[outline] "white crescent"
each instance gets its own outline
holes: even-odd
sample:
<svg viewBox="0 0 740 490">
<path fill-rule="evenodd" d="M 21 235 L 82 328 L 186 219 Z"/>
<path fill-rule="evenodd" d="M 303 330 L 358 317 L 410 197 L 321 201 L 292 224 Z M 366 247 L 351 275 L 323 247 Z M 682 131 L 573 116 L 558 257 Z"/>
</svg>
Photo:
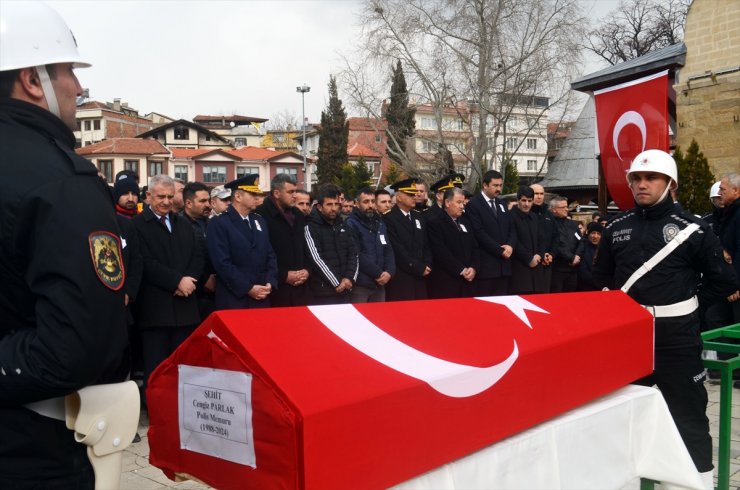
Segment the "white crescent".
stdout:
<svg viewBox="0 0 740 490">
<path fill-rule="evenodd" d="M 620 116 L 615 125 L 613 131 L 613 146 L 618 157 L 622 160 L 619 150 L 618 143 L 618 139 L 621 132 L 624 127 L 630 124 L 637 126 L 641 133 L 642 139 L 642 151 L 645 151 L 646 139 L 646 124 L 644 119 L 641 114 L 635 111 L 627 111 Z"/>
<path fill-rule="evenodd" d="M 308 307 L 312 314 L 337 336 L 359 351 L 379 362 L 397 371 L 425 382 L 438 392 L 451 397 L 468 397 L 476 395 L 491 387 L 503 377 L 517 360 L 519 354 L 517 344 L 513 340 L 513 349 L 507 359 L 495 365 L 483 368 L 450 362 L 427 354 L 407 345 L 383 331 L 365 317 L 351 304 L 314 306 Z"/>
</svg>

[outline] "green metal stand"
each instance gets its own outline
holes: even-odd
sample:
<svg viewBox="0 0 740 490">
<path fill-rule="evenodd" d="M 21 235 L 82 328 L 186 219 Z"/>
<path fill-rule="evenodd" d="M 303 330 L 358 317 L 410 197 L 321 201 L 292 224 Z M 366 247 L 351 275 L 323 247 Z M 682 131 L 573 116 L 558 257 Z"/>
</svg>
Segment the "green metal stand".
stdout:
<svg viewBox="0 0 740 490">
<path fill-rule="evenodd" d="M 708 369 L 719 369 L 721 382 L 720 389 L 719 439 L 718 460 L 718 490 L 729 490 L 731 434 L 732 407 L 733 373 L 736 369 L 740 369 L 740 356 L 737 355 L 727 360 L 704 360 L 704 366 Z M 736 354 L 740 354 L 740 343 L 725 343 L 721 338 L 740 339 L 740 323 L 712 330 L 702 333 L 705 350 Z"/>
</svg>

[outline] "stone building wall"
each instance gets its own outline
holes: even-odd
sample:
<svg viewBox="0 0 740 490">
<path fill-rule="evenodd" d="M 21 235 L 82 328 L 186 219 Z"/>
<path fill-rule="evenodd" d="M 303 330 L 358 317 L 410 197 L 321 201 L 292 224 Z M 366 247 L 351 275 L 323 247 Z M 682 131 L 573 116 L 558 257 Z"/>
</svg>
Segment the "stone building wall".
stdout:
<svg viewBox="0 0 740 490">
<path fill-rule="evenodd" d="M 684 41 L 687 47 L 686 64 L 680 71 L 676 86 L 677 132 L 676 143 L 685 151 L 694 138 L 708 160 L 715 177 L 719 178 L 726 173 L 740 171 L 740 0 L 694 0 L 690 8 L 686 22 Z"/>
</svg>

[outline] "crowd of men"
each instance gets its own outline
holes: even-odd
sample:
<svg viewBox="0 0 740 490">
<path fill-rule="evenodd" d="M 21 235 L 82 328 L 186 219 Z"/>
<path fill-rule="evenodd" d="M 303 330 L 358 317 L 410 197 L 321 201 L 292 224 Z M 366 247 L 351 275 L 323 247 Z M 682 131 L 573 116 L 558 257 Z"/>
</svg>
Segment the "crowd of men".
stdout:
<svg viewBox="0 0 740 490">
<path fill-rule="evenodd" d="M 716 327 L 739 321 L 740 289 L 740 175 L 727 175 L 709 192 L 716 209 L 705 221 L 685 212 L 672 197 L 679 185 L 675 161 L 665 151 L 647 150 L 635 158 L 626 177 L 636 205 L 604 226 L 600 219 L 588 224 L 585 238 L 577 222 L 569 219 L 567 200 L 555 197 L 547 205 L 540 185 L 519 188 L 513 208 L 501 200 L 503 176 L 494 170 L 484 174 L 480 192 L 465 193 L 462 175 L 452 174 L 428 187 L 414 178 L 397 181 L 387 190 L 363 189 L 349 197 L 334 185 L 323 186 L 311 197 L 288 175 L 276 175 L 265 197 L 257 175 L 248 175 L 212 189 L 199 182 L 186 183 L 162 174 L 151 178 L 143 196 L 135 173 L 124 171 L 117 175 L 112 189 L 97 175 L 91 163 L 74 153 L 76 99 L 83 91 L 73 69 L 90 66 L 80 58 L 70 29 L 54 11 L 41 2 L 11 2 L 4 8 L 0 47 L 0 159 L 0 315 L 0 488 L 94 488 L 95 476 L 84 445 L 77 443 L 65 423 L 65 397 L 87 386 L 125 381 L 133 359 L 144 379 L 215 309 L 272 307 L 608 289 L 620 288 L 653 314 L 655 321 L 655 371 L 637 383 L 659 386 L 680 433 L 708 488 L 712 488 L 711 439 L 708 426 L 699 322 Z"/>
</svg>

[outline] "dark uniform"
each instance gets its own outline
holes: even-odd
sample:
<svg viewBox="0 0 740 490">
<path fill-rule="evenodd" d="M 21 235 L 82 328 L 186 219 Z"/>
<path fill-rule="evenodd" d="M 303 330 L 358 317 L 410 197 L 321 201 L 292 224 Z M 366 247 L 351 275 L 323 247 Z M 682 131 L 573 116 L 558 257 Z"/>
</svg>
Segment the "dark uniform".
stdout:
<svg viewBox="0 0 740 490">
<path fill-rule="evenodd" d="M 216 275 L 217 280 L 215 306 L 216 310 L 225 309 L 270 307 L 270 296 L 262 300 L 256 300 L 247 295 L 254 285 L 271 284 L 273 291 L 278 287 L 278 270 L 276 258 L 269 240 L 268 229 L 264 218 L 255 213 L 249 213 L 248 220 L 244 220 L 232 205 L 224 213 L 213 218 L 209 226 L 207 240 L 209 253 Z"/>
<path fill-rule="evenodd" d="M 571 264 L 577 254 L 579 244 L 582 237 L 576 222 L 570 219 L 566 218 L 553 217 L 557 232 L 557 244 L 555 247 L 555 252 L 552 265 L 553 270 L 550 291 L 554 293 L 565 292 L 572 292 L 577 290 L 578 281 L 577 272 L 577 266 L 572 266 Z"/>
<path fill-rule="evenodd" d="M 471 297 L 474 293 L 473 285 L 475 281 L 467 281 L 460 273 L 466 268 L 472 268 L 478 271 L 480 267 L 480 258 L 478 246 L 473 234 L 470 222 L 464 214 L 455 221 L 446 212 L 442 210 L 442 215 L 427 223 L 427 232 L 433 259 L 432 271 L 429 278 L 428 289 L 430 298 L 452 298 Z"/>
<path fill-rule="evenodd" d="M 432 261 L 431 251 L 428 245 L 423 215 L 414 209 L 410 209 L 410 219 L 396 206 L 383 216 L 388 232 L 396 263 L 396 275 L 386 286 L 386 301 L 396 301 L 422 299 L 427 299 L 427 289 L 426 280 L 423 274 L 426 267 L 431 267 Z"/>
<path fill-rule="evenodd" d="M 123 381 L 116 373 L 120 372 L 127 343 L 124 304 L 124 280 L 119 233 L 110 192 L 92 164 L 74 153 L 74 136 L 62 121 L 44 109 L 15 99 L 1 99 L 0 104 L 0 340 L 0 488 L 82 488 L 93 483 L 92 471 L 84 445 L 75 442 L 72 432 L 65 428 L 63 405 L 62 397 L 91 384 Z M 44 416 L 23 406 L 44 400 L 46 408 L 57 406 Z"/>
<path fill-rule="evenodd" d="M 593 270 L 594 281 L 598 287 L 620 288 L 636 270 L 663 248 L 678 232 L 693 223 L 701 223 L 701 228 L 633 285 L 628 292 L 631 297 L 648 308 L 655 315 L 655 369 L 653 374 L 635 383 L 645 385 L 657 384 L 665 398 L 674 420 L 699 472 L 706 472 L 712 469 L 712 446 L 706 414 L 707 394 L 704 385 L 704 370 L 700 355 L 702 350 L 698 312 L 694 298 L 697 293 L 697 277 L 700 272 L 705 279 L 700 294 L 711 301 L 729 296 L 735 289 L 733 272 L 723 259 L 719 240 L 704 222 L 683 211 L 668 198 L 651 207 L 637 207 L 613 220 L 607 226 L 599 244 Z M 651 308 L 656 305 L 664 308 Z"/>
</svg>

